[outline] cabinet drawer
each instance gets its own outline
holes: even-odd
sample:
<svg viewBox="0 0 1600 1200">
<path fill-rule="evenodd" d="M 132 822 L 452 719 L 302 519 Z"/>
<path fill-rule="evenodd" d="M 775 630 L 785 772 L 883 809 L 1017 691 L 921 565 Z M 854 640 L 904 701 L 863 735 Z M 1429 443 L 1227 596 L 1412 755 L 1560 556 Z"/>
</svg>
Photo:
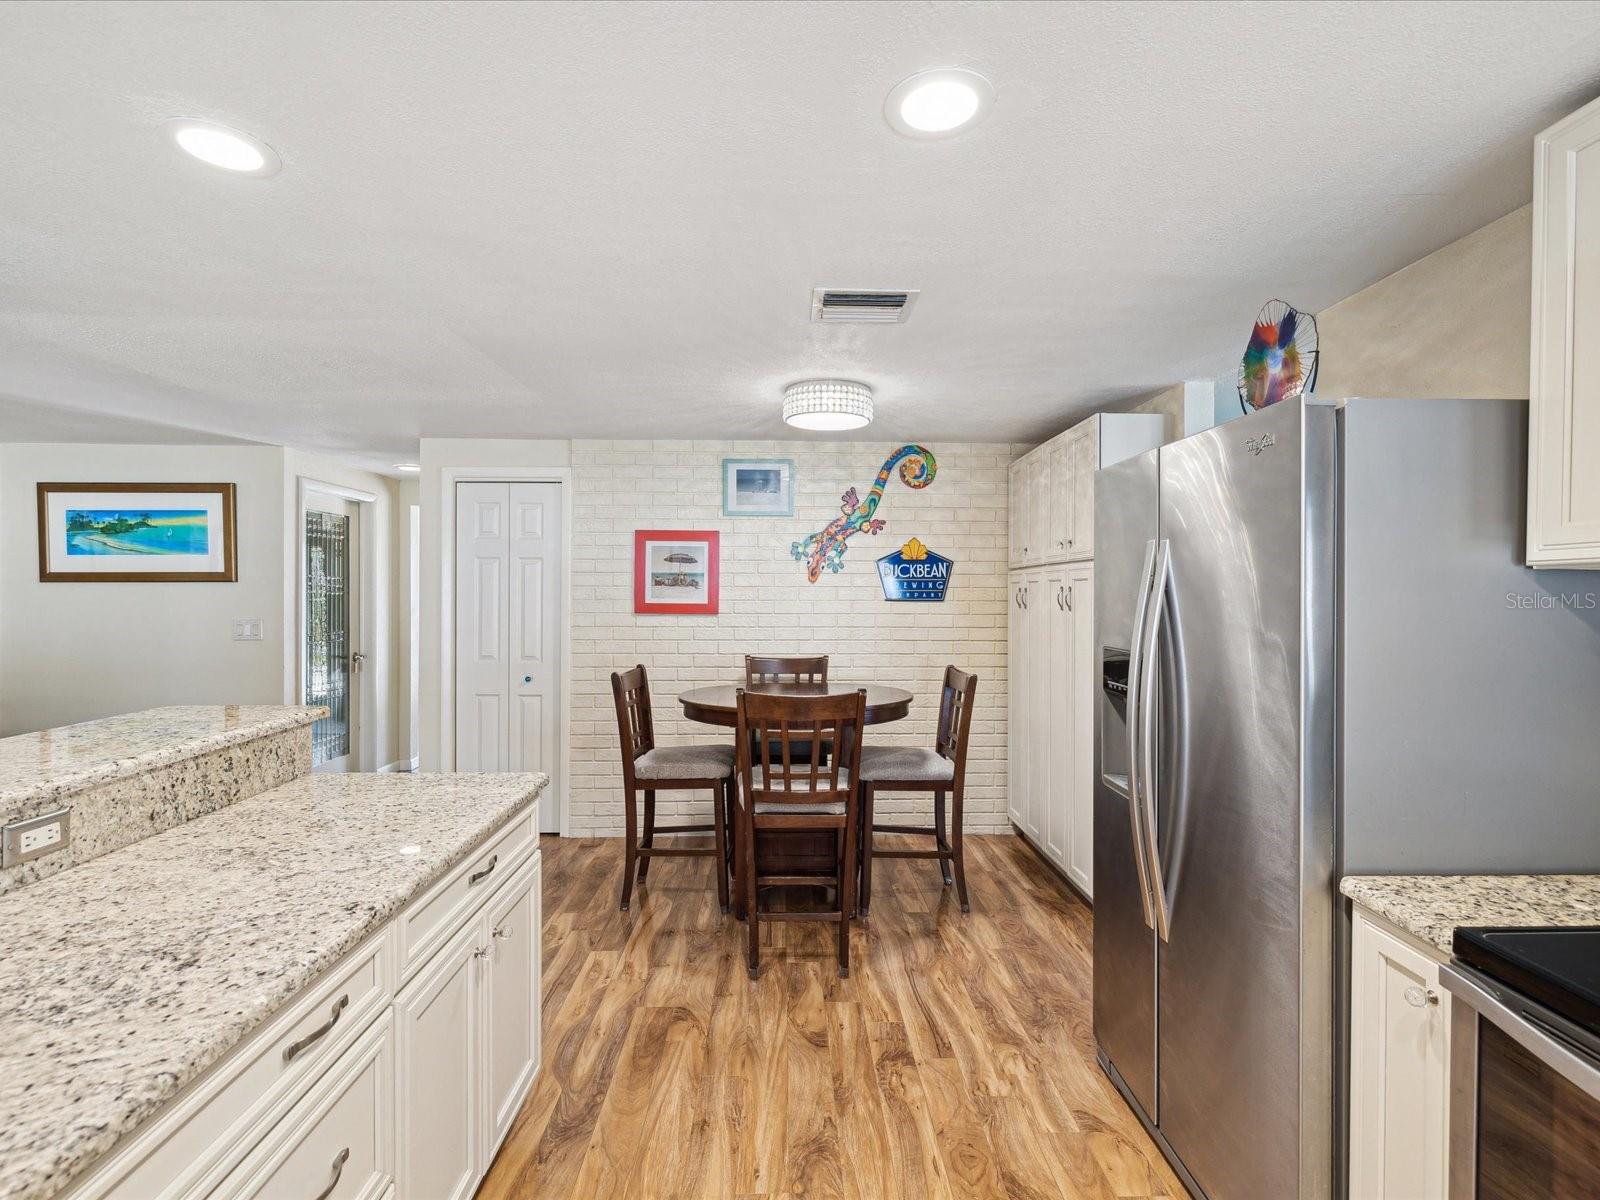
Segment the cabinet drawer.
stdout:
<svg viewBox="0 0 1600 1200">
<path fill-rule="evenodd" d="M 292 1197 L 302 1200 L 374 1200 L 385 1192 L 394 1177 L 393 1097 L 394 1060 L 392 1023 L 387 1014 L 329 1068 L 306 1096 L 212 1195 L 227 1200 Z"/>
<path fill-rule="evenodd" d="M 489 896 L 499 882 L 511 874 L 537 843 L 537 804 L 532 805 L 513 818 L 398 916 L 401 978 L 409 978 L 432 954 L 455 934 L 461 922 Z"/>
<path fill-rule="evenodd" d="M 261 1132 L 270 1128 L 290 1110 L 299 1094 L 339 1056 L 392 1000 L 394 988 L 394 948 L 392 927 L 386 927 L 270 1022 L 224 1062 L 224 1070 L 206 1078 L 179 1099 L 167 1113 L 86 1181 L 75 1197 L 115 1196 L 152 1200 L 205 1195 L 218 1178 L 251 1149 Z"/>
</svg>

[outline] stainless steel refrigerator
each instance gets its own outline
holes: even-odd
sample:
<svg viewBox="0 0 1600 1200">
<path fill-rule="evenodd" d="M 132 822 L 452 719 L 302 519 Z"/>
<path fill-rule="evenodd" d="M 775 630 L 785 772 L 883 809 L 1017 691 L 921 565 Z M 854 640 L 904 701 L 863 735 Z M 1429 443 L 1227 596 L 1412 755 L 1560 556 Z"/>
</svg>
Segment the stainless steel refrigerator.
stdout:
<svg viewBox="0 0 1600 1200">
<path fill-rule="evenodd" d="M 1096 716 L 1094 1028 L 1101 1063 L 1193 1192 L 1213 1200 L 1325 1200 L 1342 1194 L 1342 1000 L 1348 924 L 1335 890 L 1340 873 L 1600 870 L 1600 575 L 1530 571 L 1521 565 L 1525 402 L 1358 400 L 1277 405 L 1100 471 L 1096 477 L 1096 642 L 1103 679 Z"/>
</svg>

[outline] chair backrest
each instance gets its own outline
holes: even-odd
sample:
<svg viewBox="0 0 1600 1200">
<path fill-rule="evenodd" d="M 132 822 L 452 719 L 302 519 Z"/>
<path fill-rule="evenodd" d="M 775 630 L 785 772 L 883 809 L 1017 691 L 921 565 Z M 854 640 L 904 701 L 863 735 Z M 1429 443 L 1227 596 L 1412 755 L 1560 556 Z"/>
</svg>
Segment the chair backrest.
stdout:
<svg viewBox="0 0 1600 1200">
<path fill-rule="evenodd" d="M 748 802 L 827 803 L 847 800 L 854 785 L 854 768 L 859 752 L 866 708 L 866 690 L 821 696 L 777 696 L 739 690 L 737 694 L 737 749 L 740 777 Z M 818 763 L 819 755 L 792 755 L 791 743 L 819 744 L 831 739 L 834 749 L 827 764 Z"/>
<path fill-rule="evenodd" d="M 963 778 L 972 719 L 972 712 L 978 677 L 947 664 L 942 688 L 935 748 L 940 755 L 955 762 L 956 779 Z"/>
<path fill-rule="evenodd" d="M 804 656 L 757 656 L 745 655 L 746 686 L 751 686 L 762 683 L 777 683 L 790 682 L 826 685 L 828 681 L 828 655 Z"/>
<path fill-rule="evenodd" d="M 650 696 L 646 668 L 640 664 L 625 672 L 613 672 L 611 677 L 625 774 L 631 775 L 634 760 L 655 747 Z"/>
</svg>

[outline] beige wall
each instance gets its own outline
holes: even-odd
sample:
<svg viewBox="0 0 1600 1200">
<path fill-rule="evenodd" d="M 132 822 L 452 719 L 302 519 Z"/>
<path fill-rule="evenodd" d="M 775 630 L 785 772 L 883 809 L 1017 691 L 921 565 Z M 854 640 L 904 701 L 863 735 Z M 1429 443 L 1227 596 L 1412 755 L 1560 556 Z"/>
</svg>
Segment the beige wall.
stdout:
<svg viewBox="0 0 1600 1200">
<path fill-rule="evenodd" d="M 0 654 L 7 665 L 0 702 L 0 735 L 29 731 L 160 705 L 235 702 L 279 703 L 283 698 L 284 643 L 283 538 L 283 450 L 267 447 L 12 444 L 0 446 L 0 509 L 7 517 L 0 525 Z M 35 483 L 74 480 L 235 482 L 238 578 L 236 583 L 41 583 L 38 578 Z M 231 621 L 245 616 L 264 620 L 263 642 L 233 642 Z"/>
<path fill-rule="evenodd" d="M 367 610 L 366 648 L 370 662 L 365 769 L 375 769 L 401 758 L 403 721 L 398 668 L 406 600 L 394 538 L 396 482 L 326 457 L 270 446 L 31 444 L 0 445 L 0 556 L 0 658 L 7 664 L 0 696 L 0 736 L 168 704 L 295 702 L 298 698 L 299 483 L 302 477 L 375 495 L 373 529 L 364 553 L 376 583 Z M 231 583 L 42 583 L 38 580 L 35 483 L 72 480 L 232 482 L 236 485 L 238 581 Z M 233 619 L 261 618 L 265 637 L 259 642 L 232 641 Z"/>
<path fill-rule="evenodd" d="M 1316 393 L 1332 399 L 1359 395 L 1399 397 L 1522 398 L 1528 397 L 1531 275 L 1531 208 L 1524 207 L 1450 244 L 1317 314 L 1321 358 Z"/>
</svg>

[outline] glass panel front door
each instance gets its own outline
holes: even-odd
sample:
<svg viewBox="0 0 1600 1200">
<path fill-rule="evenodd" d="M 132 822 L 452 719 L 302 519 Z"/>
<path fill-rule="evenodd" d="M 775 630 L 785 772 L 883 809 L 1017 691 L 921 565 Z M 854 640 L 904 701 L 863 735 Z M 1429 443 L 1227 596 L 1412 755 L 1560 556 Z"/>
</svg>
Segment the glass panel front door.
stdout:
<svg viewBox="0 0 1600 1200">
<path fill-rule="evenodd" d="M 350 537 L 351 518 L 347 515 L 307 508 L 306 515 L 304 703 L 328 707 L 329 715 L 312 725 L 313 767 L 322 766 L 347 757 L 351 750 Z"/>
</svg>

